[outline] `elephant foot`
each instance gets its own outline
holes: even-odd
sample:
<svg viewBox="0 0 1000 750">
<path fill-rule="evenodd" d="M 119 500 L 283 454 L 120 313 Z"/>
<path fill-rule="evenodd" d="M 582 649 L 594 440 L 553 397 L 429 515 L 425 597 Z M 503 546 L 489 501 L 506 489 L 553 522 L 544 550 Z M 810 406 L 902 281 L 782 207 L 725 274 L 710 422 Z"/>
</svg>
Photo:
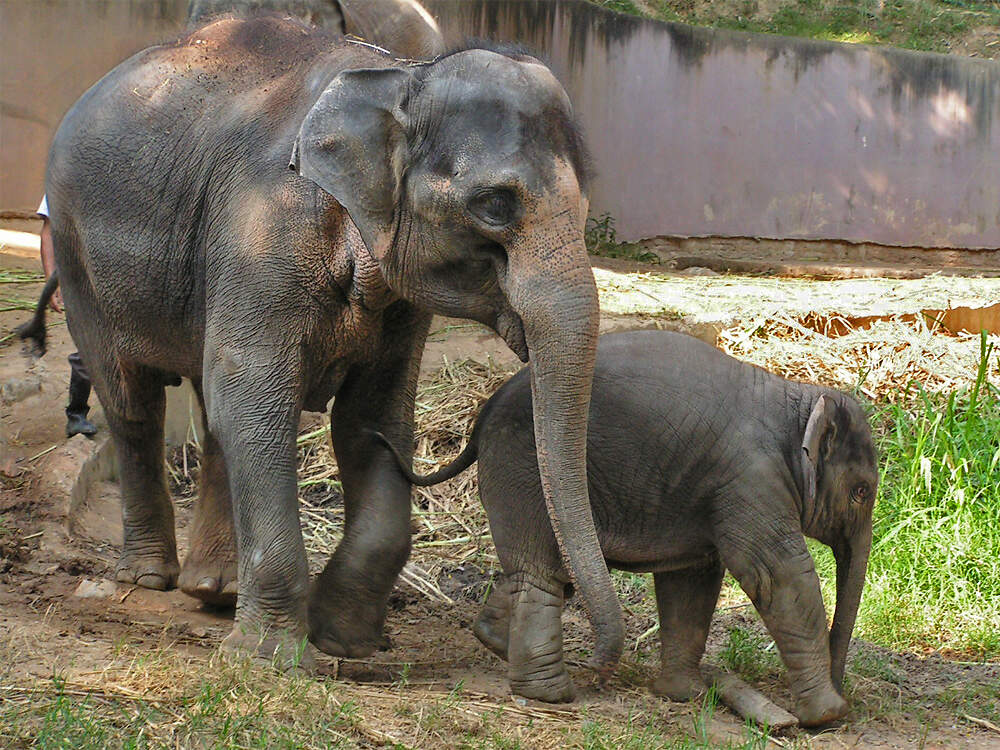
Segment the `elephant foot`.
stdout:
<svg viewBox="0 0 1000 750">
<path fill-rule="evenodd" d="M 575 697 L 575 689 L 572 681 L 564 668 L 561 673 L 553 676 L 535 680 L 522 680 L 511 678 L 510 683 L 512 692 L 523 697 L 551 703 L 563 703 L 572 702 Z"/>
<path fill-rule="evenodd" d="M 195 550 L 191 550 L 181 569 L 178 581 L 179 588 L 187 594 L 211 605 L 223 607 L 232 607 L 236 604 L 238 589 L 237 565 L 234 558 L 214 559 L 197 558 Z"/>
<path fill-rule="evenodd" d="M 503 660 L 508 661 L 508 652 L 511 609 L 511 592 L 509 584 L 506 580 L 501 579 L 496 582 L 473 627 L 473 632 L 477 639 L 493 653 Z"/>
<path fill-rule="evenodd" d="M 361 658 L 369 656 L 376 651 L 388 651 L 391 647 L 391 641 L 381 632 L 384 621 L 384 607 L 374 603 L 359 602 L 357 596 L 349 594 L 331 595 L 330 590 L 336 591 L 337 587 L 325 585 L 326 571 L 314 581 L 308 607 L 309 640 L 321 651 L 331 656 L 343 658 Z"/>
<path fill-rule="evenodd" d="M 148 554 L 142 555 L 123 552 L 116 567 L 115 580 L 122 583 L 134 584 L 146 588 L 163 591 L 173 588 L 177 583 L 179 568 L 175 554 L 164 553 L 155 555 Z"/>
<path fill-rule="evenodd" d="M 328 605 L 314 603 L 309 607 L 310 640 L 319 650 L 331 656 L 345 658 L 361 658 L 369 656 L 376 651 L 385 651 L 391 649 L 391 642 L 381 631 L 381 626 L 373 626 L 357 621 L 352 622 L 347 620 L 342 612 L 335 614 Z"/>
<path fill-rule="evenodd" d="M 847 714 L 849 709 L 847 701 L 831 688 L 807 697 L 801 697 L 797 700 L 794 713 L 799 720 L 800 725 L 804 727 L 817 727 L 841 718 Z"/>
<path fill-rule="evenodd" d="M 505 661 L 508 659 L 508 644 L 509 622 L 505 621 L 501 622 L 494 618 L 489 616 L 485 609 L 473 626 L 473 632 L 477 639 L 488 649 L 497 656 Z"/>
<path fill-rule="evenodd" d="M 688 701 L 703 694 L 706 690 L 706 686 L 699 672 L 687 670 L 680 671 L 670 670 L 664 670 L 650 685 L 651 692 L 658 696 L 681 702 Z"/>
<path fill-rule="evenodd" d="M 236 622 L 232 632 L 221 642 L 220 649 L 222 654 L 237 658 L 248 658 L 256 662 L 266 664 L 282 671 L 301 670 L 312 673 L 316 667 L 316 651 L 309 642 L 304 632 L 257 626 L 252 624 Z"/>
<path fill-rule="evenodd" d="M 376 634 L 369 637 L 357 637 L 350 639 L 330 628 L 323 628 L 318 631 L 314 630 L 308 638 L 318 650 L 331 656 L 343 658 L 361 658 L 369 656 L 378 651 L 387 651 L 391 649 L 391 642 L 384 634 Z"/>
</svg>

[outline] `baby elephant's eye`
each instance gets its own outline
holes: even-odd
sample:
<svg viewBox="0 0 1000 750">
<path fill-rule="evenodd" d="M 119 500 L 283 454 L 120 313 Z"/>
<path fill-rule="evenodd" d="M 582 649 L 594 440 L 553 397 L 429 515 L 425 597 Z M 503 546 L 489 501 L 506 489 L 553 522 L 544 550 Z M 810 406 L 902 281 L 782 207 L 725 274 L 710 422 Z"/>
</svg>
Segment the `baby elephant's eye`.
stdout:
<svg viewBox="0 0 1000 750">
<path fill-rule="evenodd" d="M 517 208 L 517 203 L 513 194 L 506 190 L 495 190 L 491 189 L 478 192 L 469 202 L 469 209 L 472 214 L 485 223 L 493 226 L 500 227 L 506 226 L 514 220 Z"/>
<path fill-rule="evenodd" d="M 869 486 L 865 483 L 862 483 L 855 486 L 851 491 L 851 500 L 856 503 L 865 503 L 870 499 L 871 491 Z"/>
</svg>

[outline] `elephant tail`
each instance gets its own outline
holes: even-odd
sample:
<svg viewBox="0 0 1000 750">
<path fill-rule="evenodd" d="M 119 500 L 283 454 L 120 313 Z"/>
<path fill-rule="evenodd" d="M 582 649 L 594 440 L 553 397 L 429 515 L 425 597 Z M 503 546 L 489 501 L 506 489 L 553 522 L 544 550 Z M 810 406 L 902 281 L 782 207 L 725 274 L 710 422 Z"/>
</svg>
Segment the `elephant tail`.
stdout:
<svg viewBox="0 0 1000 750">
<path fill-rule="evenodd" d="M 374 432 L 374 436 L 388 448 L 394 456 L 400 470 L 413 485 L 420 486 L 431 486 L 455 477 L 473 464 L 478 459 L 478 451 L 475 438 L 471 439 L 467 445 L 453 462 L 433 473 L 426 475 L 420 475 L 414 472 L 409 463 L 405 460 L 396 447 L 386 436 L 379 432 Z"/>
<path fill-rule="evenodd" d="M 46 308 L 58 286 L 58 274 L 54 271 L 47 281 L 43 289 L 31 320 L 17 327 L 14 332 L 23 340 L 32 341 L 35 352 L 40 357 L 46 353 L 46 339 L 47 335 L 45 322 Z"/>
</svg>

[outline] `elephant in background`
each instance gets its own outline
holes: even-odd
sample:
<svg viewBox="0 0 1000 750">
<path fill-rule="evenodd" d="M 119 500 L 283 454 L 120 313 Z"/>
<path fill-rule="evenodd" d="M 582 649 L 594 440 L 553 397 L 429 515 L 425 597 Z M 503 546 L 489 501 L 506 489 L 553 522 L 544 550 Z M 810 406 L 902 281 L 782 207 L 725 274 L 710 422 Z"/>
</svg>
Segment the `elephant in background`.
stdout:
<svg viewBox="0 0 1000 750">
<path fill-rule="evenodd" d="M 353 35 L 384 48 L 401 57 L 413 59 L 431 59 L 445 52 L 444 42 L 438 25 L 429 12 L 416 0 L 191 0 L 188 9 L 187 24 L 189 28 L 203 24 L 214 16 L 227 13 L 245 16 L 260 11 L 270 11 L 286 13 L 312 25 L 319 26 L 336 33 Z"/>
<path fill-rule="evenodd" d="M 861 596 L 872 537 L 872 511 L 879 477 L 870 426 L 858 403 L 841 392 L 787 380 L 737 360 L 693 338 L 670 332 L 645 331 L 606 335 L 599 340 L 588 429 L 588 480 L 593 513 L 605 558 L 610 568 L 653 573 L 660 626 L 662 672 L 652 685 L 653 692 L 683 701 L 704 689 L 699 668 L 725 569 L 729 568 L 760 613 L 788 669 L 797 717 L 804 726 L 816 726 L 843 716 L 849 708 L 839 693 L 849 644 Z M 453 463 L 426 477 L 414 474 L 405 455 L 397 454 L 402 471 L 412 483 L 425 486 L 451 478 L 478 460 L 479 489 L 506 578 L 489 597 L 474 629 L 479 640 L 508 662 L 513 692 L 548 701 L 572 700 L 573 687 L 563 661 L 560 616 L 568 580 L 554 532 L 547 520 L 533 434 L 530 371 L 526 368 L 503 385 L 483 406 L 468 445 Z M 836 559 L 838 603 L 829 634 L 819 582 L 803 533 L 831 546 Z"/>
<path fill-rule="evenodd" d="M 364 656 L 382 645 L 388 595 L 410 551 L 410 486 L 398 472 L 394 456 L 371 435 L 381 431 L 411 455 L 416 380 L 431 313 L 469 318 L 494 328 L 522 360 L 531 362 L 540 480 L 570 575 L 587 605 L 596 631 L 595 665 L 604 675 L 615 667 L 625 637 L 620 607 L 599 546 L 586 492 L 586 427 L 599 315 L 597 293 L 584 242 L 588 162 L 567 95 L 547 67 L 525 54 L 469 47 L 416 66 L 289 18 L 266 14 L 247 20 L 225 17 L 173 42 L 139 52 L 96 83 L 70 110 L 54 137 L 46 177 L 57 266 L 71 332 L 89 368 L 117 450 L 123 499 L 124 542 L 116 579 L 159 590 L 174 586 L 206 601 L 230 602 L 237 591 L 234 629 L 222 646 L 272 656 L 300 646 L 303 636 L 331 655 Z M 301 410 L 323 410 L 332 398 L 332 443 L 342 473 L 346 523 L 342 542 L 311 588 L 298 514 L 295 438 Z M 179 567 L 163 454 L 164 384 L 189 377 L 200 400 L 204 432 L 202 469 L 188 557 Z"/>
</svg>

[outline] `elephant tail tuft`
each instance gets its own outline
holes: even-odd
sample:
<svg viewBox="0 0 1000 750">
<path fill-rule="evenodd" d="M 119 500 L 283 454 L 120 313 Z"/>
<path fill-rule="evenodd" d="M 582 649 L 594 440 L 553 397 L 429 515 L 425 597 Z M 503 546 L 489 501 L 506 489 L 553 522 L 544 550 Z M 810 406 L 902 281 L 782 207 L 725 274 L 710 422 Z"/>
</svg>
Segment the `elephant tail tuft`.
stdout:
<svg viewBox="0 0 1000 750">
<path fill-rule="evenodd" d="M 32 342 L 34 352 L 39 358 L 46 353 L 47 335 L 45 322 L 46 308 L 58 286 L 58 276 L 54 271 L 47 281 L 43 289 L 31 320 L 17 327 L 14 332 L 23 340 Z"/>
</svg>

